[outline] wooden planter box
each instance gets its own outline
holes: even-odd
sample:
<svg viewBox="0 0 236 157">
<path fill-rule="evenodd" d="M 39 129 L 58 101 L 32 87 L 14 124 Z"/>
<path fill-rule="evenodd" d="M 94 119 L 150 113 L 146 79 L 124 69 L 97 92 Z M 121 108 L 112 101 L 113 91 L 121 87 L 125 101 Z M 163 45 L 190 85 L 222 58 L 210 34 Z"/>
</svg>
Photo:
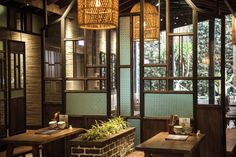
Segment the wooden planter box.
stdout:
<svg viewBox="0 0 236 157">
<path fill-rule="evenodd" d="M 135 129 L 136 128 L 131 127 L 124 130 L 119 133 L 112 136 L 106 139 L 101 140 L 97 141 L 83 141 L 79 138 L 71 139 L 73 140 L 68 141 L 67 148 L 68 148 L 67 155 L 69 157 L 123 157 L 127 154 L 134 150 Z"/>
</svg>

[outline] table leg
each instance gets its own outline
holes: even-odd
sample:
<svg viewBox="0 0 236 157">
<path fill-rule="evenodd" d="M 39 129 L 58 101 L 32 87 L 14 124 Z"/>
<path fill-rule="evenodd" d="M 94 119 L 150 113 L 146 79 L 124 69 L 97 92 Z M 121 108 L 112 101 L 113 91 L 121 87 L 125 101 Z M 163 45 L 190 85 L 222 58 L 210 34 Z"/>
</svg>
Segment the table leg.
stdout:
<svg viewBox="0 0 236 157">
<path fill-rule="evenodd" d="M 7 148 L 6 157 L 13 157 L 13 151 L 14 149 L 13 144 L 8 144 Z"/>
<path fill-rule="evenodd" d="M 146 152 L 145 150 L 144 155 L 145 153 L 145 157 L 151 157 L 151 153 L 150 152 Z"/>
<path fill-rule="evenodd" d="M 32 145 L 33 153 L 33 157 L 40 157 L 39 148 L 39 146 L 38 145 L 34 145 L 33 147 Z"/>
</svg>

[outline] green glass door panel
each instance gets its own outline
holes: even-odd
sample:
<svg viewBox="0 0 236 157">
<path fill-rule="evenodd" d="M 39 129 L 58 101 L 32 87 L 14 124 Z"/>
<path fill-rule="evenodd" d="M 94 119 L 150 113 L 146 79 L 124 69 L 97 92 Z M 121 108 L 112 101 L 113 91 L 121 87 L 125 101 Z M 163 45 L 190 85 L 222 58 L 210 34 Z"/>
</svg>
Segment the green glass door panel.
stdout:
<svg viewBox="0 0 236 157">
<path fill-rule="evenodd" d="M 123 116 L 130 116 L 131 114 L 131 87 L 130 83 L 131 79 L 130 72 L 130 68 L 121 68 L 120 71 L 120 114 Z"/>
<path fill-rule="evenodd" d="M 72 115 L 106 115 L 107 111 L 106 93 L 67 93 L 66 96 L 66 110 L 67 114 Z"/>
</svg>

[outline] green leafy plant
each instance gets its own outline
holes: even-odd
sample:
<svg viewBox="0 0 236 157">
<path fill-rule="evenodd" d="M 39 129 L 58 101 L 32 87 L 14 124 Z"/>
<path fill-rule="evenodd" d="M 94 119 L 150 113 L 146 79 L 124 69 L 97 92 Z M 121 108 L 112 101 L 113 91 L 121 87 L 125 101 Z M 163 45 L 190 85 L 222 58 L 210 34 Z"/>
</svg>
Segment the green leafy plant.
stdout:
<svg viewBox="0 0 236 157">
<path fill-rule="evenodd" d="M 83 140 L 93 141 L 98 140 L 104 139 L 121 131 L 122 130 L 127 128 L 128 127 L 128 123 L 121 117 L 114 117 L 116 118 L 109 119 L 105 122 L 106 121 L 96 121 L 94 125 L 92 125 L 92 128 L 88 130 L 86 130 L 86 133 L 80 135 L 80 138 Z"/>
</svg>

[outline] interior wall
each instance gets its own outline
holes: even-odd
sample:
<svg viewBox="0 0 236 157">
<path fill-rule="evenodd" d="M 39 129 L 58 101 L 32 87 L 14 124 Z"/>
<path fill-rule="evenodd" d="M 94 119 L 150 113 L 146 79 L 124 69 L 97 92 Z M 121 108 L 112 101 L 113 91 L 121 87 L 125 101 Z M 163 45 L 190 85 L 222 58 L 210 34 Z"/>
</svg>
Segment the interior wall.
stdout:
<svg viewBox="0 0 236 157">
<path fill-rule="evenodd" d="M 41 40 L 40 36 L 10 31 L 4 30 L 6 29 L 2 29 L 1 28 L 0 33 L 1 34 L 0 39 L 5 39 L 12 40 L 21 41 L 25 42 L 26 50 L 26 103 L 27 121 L 27 125 L 30 126 L 36 126 L 41 125 L 41 102 L 42 104 L 41 95 Z"/>
</svg>

